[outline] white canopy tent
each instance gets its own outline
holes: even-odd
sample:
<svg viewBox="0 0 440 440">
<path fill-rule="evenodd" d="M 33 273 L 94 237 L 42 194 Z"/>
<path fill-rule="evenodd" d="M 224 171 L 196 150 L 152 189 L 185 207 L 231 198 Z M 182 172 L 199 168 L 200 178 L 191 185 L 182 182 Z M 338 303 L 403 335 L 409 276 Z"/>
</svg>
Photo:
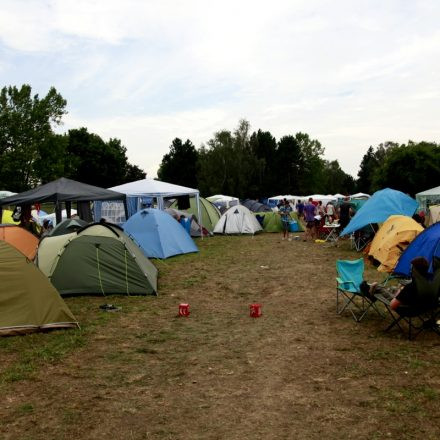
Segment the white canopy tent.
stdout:
<svg viewBox="0 0 440 440">
<path fill-rule="evenodd" d="M 363 193 L 359 192 L 361 193 L 357 193 L 350 196 L 351 199 L 358 199 L 363 198 L 367 199 L 371 197 L 369 194 Z"/>
<path fill-rule="evenodd" d="M 416 194 L 416 199 L 419 205 L 419 210 L 427 212 L 429 206 L 433 205 L 440 204 L 440 186 L 433 188 Z"/>
<path fill-rule="evenodd" d="M 202 222 L 199 197 L 200 198 L 199 190 L 181 186 L 148 178 L 144 179 L 117 186 L 108 189 L 110 189 L 127 195 L 127 204 L 129 215 L 132 215 L 140 209 L 143 197 L 154 198 L 157 200 L 157 208 L 161 210 L 165 210 L 164 199 L 169 198 L 175 198 L 183 196 L 195 197 L 197 206 L 198 220 L 200 224 Z"/>
</svg>

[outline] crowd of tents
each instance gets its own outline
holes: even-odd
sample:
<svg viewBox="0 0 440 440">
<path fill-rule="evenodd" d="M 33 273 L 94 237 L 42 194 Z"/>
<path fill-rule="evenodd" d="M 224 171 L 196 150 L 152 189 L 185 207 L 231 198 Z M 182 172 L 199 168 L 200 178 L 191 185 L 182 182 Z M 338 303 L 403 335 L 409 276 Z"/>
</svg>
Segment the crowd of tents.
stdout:
<svg viewBox="0 0 440 440">
<path fill-rule="evenodd" d="M 146 179 L 107 189 L 99 188 L 62 178 L 20 194 L 3 191 L 0 200 L 0 271 L 3 286 L 0 297 L 0 336 L 53 328 L 74 327 L 79 325 L 61 297 L 76 295 L 102 295 L 115 294 L 138 295 L 157 295 L 158 269 L 149 259 L 164 259 L 178 255 L 199 252 L 194 238 L 202 239 L 214 234 L 255 234 L 261 232 L 280 232 L 283 224 L 275 206 L 283 199 L 291 200 L 308 199 L 337 204 L 343 195 L 314 195 L 303 197 L 287 195 L 273 197 L 263 201 L 242 200 L 229 196 L 218 195 L 203 199 L 197 190 L 150 179 Z M 379 265 L 379 270 L 407 275 L 412 255 L 424 254 L 431 262 L 433 256 L 440 254 L 440 223 L 436 223 L 440 209 L 431 206 L 433 225 L 425 229 L 411 218 L 420 205 L 415 200 L 397 191 L 388 189 L 375 193 L 371 198 L 363 193 L 352 196 L 352 201 L 359 210 L 341 234 L 353 236 L 366 227 L 379 228 L 369 249 L 370 255 Z M 303 227 L 296 212 L 291 212 L 291 230 L 301 232 Z M 30 232 L 29 223 L 45 226 L 42 238 Z M 41 209 L 41 204 L 48 210 L 53 207 L 54 212 L 49 214 Z M 430 203 L 424 198 L 425 210 Z M 17 213 L 21 215 L 18 224 Z"/>
</svg>

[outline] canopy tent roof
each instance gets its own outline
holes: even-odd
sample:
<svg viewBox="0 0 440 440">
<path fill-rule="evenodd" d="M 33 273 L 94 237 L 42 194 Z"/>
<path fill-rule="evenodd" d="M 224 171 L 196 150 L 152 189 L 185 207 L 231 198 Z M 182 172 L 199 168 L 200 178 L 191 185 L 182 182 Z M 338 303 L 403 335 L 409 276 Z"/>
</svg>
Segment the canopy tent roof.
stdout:
<svg viewBox="0 0 440 440">
<path fill-rule="evenodd" d="M 123 193 L 131 197 L 140 197 L 144 196 L 155 197 L 174 197 L 182 195 L 199 195 L 199 190 L 173 184 L 152 179 L 148 178 L 144 179 L 109 188 L 111 190 Z"/>
<path fill-rule="evenodd" d="M 234 201 L 238 201 L 239 199 L 235 197 L 223 195 L 215 195 L 205 198 L 211 202 L 222 202 L 224 203 Z"/>
<path fill-rule="evenodd" d="M 425 196 L 436 195 L 440 195 L 440 186 L 437 187 L 433 188 L 432 188 L 416 194 L 416 198 L 418 196 Z"/>
<path fill-rule="evenodd" d="M 440 186 L 438 187 L 432 188 L 416 194 L 416 200 L 418 201 L 419 205 L 419 209 L 426 212 L 428 209 L 430 205 L 440 204 Z"/>
<path fill-rule="evenodd" d="M 360 193 L 353 194 L 349 197 L 353 199 L 358 198 L 368 198 L 372 197 L 368 194 L 359 192 Z"/>
<path fill-rule="evenodd" d="M 418 206 L 416 201 L 402 192 L 388 188 L 386 188 L 373 194 L 357 212 L 345 229 L 341 233 L 341 235 L 347 235 L 369 224 L 376 223 L 381 223 L 388 219 L 389 216 L 394 215 L 401 215 L 412 216 L 415 212 Z"/>
<path fill-rule="evenodd" d="M 11 196 L 16 194 L 16 193 L 4 190 L 0 190 L 0 199 Z"/>
<path fill-rule="evenodd" d="M 61 178 L 56 180 L 29 190 L 0 200 L 0 206 L 5 205 L 27 205 L 35 203 L 50 202 L 62 202 L 71 201 L 76 202 L 83 201 L 106 200 L 125 200 L 125 194 L 109 190 L 86 184 L 65 178 Z"/>
</svg>

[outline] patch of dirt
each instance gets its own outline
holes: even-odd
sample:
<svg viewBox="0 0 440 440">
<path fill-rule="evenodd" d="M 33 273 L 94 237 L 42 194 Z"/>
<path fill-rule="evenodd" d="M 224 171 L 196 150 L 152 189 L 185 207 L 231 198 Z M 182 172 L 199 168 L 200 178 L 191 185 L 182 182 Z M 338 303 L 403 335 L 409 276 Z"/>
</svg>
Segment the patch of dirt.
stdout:
<svg viewBox="0 0 440 440">
<path fill-rule="evenodd" d="M 63 438 L 92 439 L 327 439 L 440 438 L 439 408 L 440 394 L 438 336 L 426 333 L 409 342 L 396 332 L 382 333 L 389 320 L 370 314 L 359 324 L 347 314 L 340 316 L 335 313 L 335 263 L 337 258 L 358 258 L 345 241 L 337 247 L 322 244 L 281 241 L 279 234 L 263 234 L 255 237 L 215 237 L 199 241 L 200 254 L 183 256 L 157 263 L 160 273 L 160 297 L 111 297 L 110 301 L 123 309 L 97 328 L 84 346 L 58 361 L 44 363 L 32 378 L 7 385 L 3 391 L 3 403 L 0 407 L 0 434 L 3 439 L 54 439 Z M 86 314 L 100 313 L 98 307 L 103 299 L 76 298 L 66 300 L 76 311 L 78 320 L 86 319 Z M 249 318 L 249 303 L 260 302 L 263 306 L 263 317 L 256 319 Z M 177 318 L 179 302 L 189 302 L 191 311 L 190 318 Z M 367 267 L 366 279 L 379 279 L 378 272 Z"/>
</svg>

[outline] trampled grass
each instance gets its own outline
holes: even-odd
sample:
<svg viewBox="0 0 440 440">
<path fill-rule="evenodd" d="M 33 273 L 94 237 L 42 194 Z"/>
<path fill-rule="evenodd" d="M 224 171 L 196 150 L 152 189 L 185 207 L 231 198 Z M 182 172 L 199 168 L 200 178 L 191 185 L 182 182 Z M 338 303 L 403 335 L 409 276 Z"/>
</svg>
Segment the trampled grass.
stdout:
<svg viewBox="0 0 440 440">
<path fill-rule="evenodd" d="M 197 242 L 202 252 L 155 263 L 160 272 L 159 297 L 90 297 L 68 298 L 67 303 L 80 322 L 81 330 L 55 332 L 0 339 L 0 385 L 4 403 L 0 408 L 0 437 L 5 439 L 30 438 L 34 440 L 53 438 L 113 439 L 331 439 L 436 438 L 440 437 L 439 406 L 440 393 L 438 336 L 427 333 L 410 342 L 397 332 L 382 333 L 389 320 L 370 314 L 360 323 L 355 323 L 348 314 L 338 316 L 335 312 L 335 262 L 337 258 L 360 258 L 344 241 L 337 247 L 321 244 L 281 241 L 278 234 L 265 234 L 254 237 L 215 237 Z M 249 318 L 249 303 L 262 303 L 263 317 L 256 319 Z M 179 302 L 189 302 L 191 314 L 188 318 L 177 318 Z M 105 302 L 121 307 L 120 311 L 111 314 L 98 309 Z M 366 267 L 367 280 L 380 280 L 380 275 L 371 267 Z"/>
</svg>

